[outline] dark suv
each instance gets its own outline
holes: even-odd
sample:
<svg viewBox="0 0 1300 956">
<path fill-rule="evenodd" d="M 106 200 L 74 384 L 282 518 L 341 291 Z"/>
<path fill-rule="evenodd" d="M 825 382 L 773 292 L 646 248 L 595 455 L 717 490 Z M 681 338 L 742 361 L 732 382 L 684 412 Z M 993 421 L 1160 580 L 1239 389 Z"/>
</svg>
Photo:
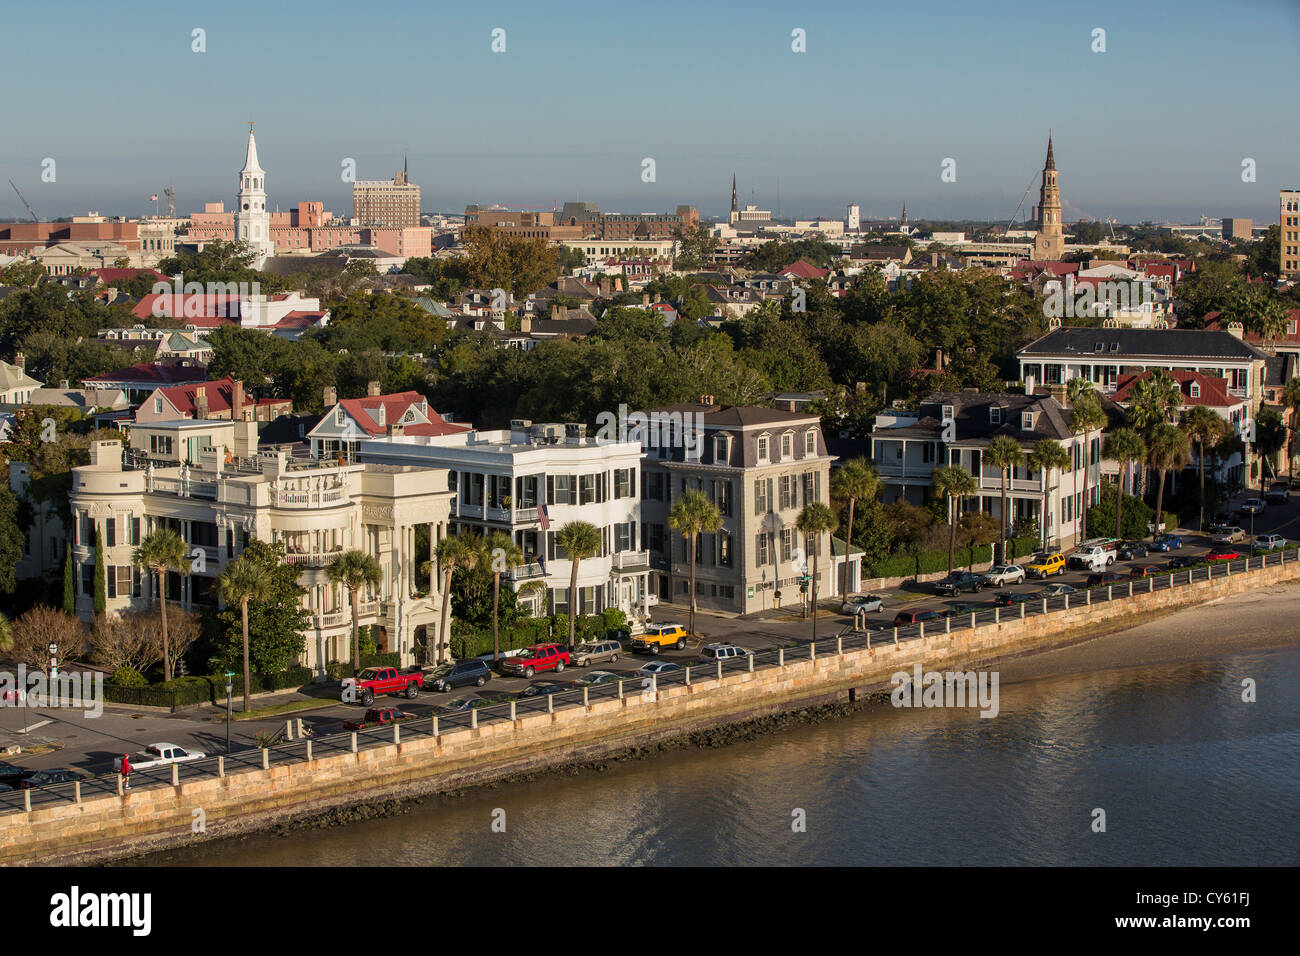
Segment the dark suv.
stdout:
<svg viewBox="0 0 1300 956">
<path fill-rule="evenodd" d="M 436 691 L 443 692 L 467 685 L 483 686 L 492 676 L 488 663 L 480 658 L 439 666 L 426 678 Z"/>
<path fill-rule="evenodd" d="M 956 596 L 962 591 L 979 592 L 983 586 L 982 576 L 967 572 L 954 572 L 943 579 L 934 584 L 935 592 L 942 594 Z"/>
</svg>

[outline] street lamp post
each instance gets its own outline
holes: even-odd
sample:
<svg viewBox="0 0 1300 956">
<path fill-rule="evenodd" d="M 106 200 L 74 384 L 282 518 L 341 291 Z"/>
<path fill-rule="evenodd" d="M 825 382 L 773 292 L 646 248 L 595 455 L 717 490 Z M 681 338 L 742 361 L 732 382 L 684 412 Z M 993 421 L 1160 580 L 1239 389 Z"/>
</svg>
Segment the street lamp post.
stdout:
<svg viewBox="0 0 1300 956">
<path fill-rule="evenodd" d="M 225 672 L 227 697 L 226 738 L 226 742 L 225 753 L 230 754 L 230 746 L 232 695 L 234 672 Z"/>
</svg>

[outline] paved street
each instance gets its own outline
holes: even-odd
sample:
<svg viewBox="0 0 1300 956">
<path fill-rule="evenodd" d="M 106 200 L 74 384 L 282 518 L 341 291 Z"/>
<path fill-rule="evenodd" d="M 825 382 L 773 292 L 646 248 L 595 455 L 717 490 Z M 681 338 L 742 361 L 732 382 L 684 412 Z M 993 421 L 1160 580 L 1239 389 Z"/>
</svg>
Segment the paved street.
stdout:
<svg viewBox="0 0 1300 956">
<path fill-rule="evenodd" d="M 224 752 L 226 728 L 223 709 L 208 707 L 174 715 L 118 707 L 106 708 L 100 717 L 91 719 L 74 710 L 0 708 L 0 741 L 29 748 L 49 743 L 58 747 L 48 752 L 12 757 L 9 762 L 36 769 L 70 767 L 89 772 L 105 771 L 122 752 L 134 753 L 150 743 L 166 741 L 213 755 Z M 800 618 L 798 604 L 754 618 L 722 617 L 701 612 L 697 616 L 697 628 L 706 642 L 723 641 L 758 650 L 812 639 L 812 621 Z M 286 719 L 299 719 L 316 734 L 339 732 L 343 720 L 361 716 L 362 707 L 338 702 L 335 689 L 321 687 L 314 692 L 323 695 L 320 706 L 280 717 L 231 722 L 231 746 L 235 750 L 253 747 L 258 733 L 282 731 Z M 882 593 L 885 608 L 868 618 L 874 626 L 888 626 L 899 609 L 931 608 L 942 613 L 958 603 L 991 608 L 995 591 L 1034 592 L 1044 585 L 1040 580 L 951 598 L 936 595 L 930 585 L 905 585 Z M 415 700 L 380 698 L 374 706 L 392 706 L 417 715 L 427 715 L 453 698 L 519 693 L 531 682 L 524 678 L 495 676 L 484 688 L 465 687 L 450 693 L 423 693 Z M 1256 519 L 1256 534 L 1279 533 L 1299 537 L 1300 501 L 1270 507 Z M 1156 553 L 1111 567 L 1125 580 L 1132 565 L 1165 565 L 1175 554 L 1197 556 L 1208 551 L 1209 537 L 1185 532 L 1186 543 L 1180 552 Z M 629 674 L 652 657 L 628 654 L 613 665 L 605 664 L 538 675 L 535 681 L 574 680 L 591 668 Z M 840 598 L 824 601 L 818 624 L 818 637 L 827 639 L 853 623 L 839 611 Z M 656 622 L 688 623 L 686 608 L 662 604 L 655 613 Z M 254 700 L 254 708 L 307 697 L 295 691 Z M 665 651 L 659 659 L 686 662 L 698 658 L 698 645 L 682 651 Z M 1069 571 L 1050 580 L 1083 587 L 1088 572 Z M 16 733 L 25 723 L 33 728 L 27 735 Z"/>
</svg>

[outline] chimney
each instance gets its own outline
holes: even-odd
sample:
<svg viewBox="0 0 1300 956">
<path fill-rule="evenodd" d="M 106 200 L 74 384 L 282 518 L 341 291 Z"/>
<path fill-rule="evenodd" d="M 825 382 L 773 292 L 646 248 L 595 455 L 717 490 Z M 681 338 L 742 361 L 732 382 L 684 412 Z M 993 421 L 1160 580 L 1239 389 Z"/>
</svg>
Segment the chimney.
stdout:
<svg viewBox="0 0 1300 956">
<path fill-rule="evenodd" d="M 209 411 L 209 405 L 205 386 L 201 385 L 197 389 L 194 398 L 194 418 L 197 420 L 203 420 L 207 419 Z"/>
<path fill-rule="evenodd" d="M 532 327 L 532 315 L 522 315 L 520 318 L 520 332 L 526 334 L 531 333 Z"/>
<path fill-rule="evenodd" d="M 380 384 L 377 380 L 370 380 L 367 385 L 367 397 L 375 397 L 381 395 Z"/>
<path fill-rule="evenodd" d="M 942 348 L 937 348 L 935 353 L 934 364 L 934 370 L 938 372 L 942 372 L 944 368 L 944 352 Z"/>
<path fill-rule="evenodd" d="M 242 381 L 236 379 L 232 385 L 231 412 L 231 417 L 232 421 L 238 421 L 242 419 L 242 415 L 244 403 L 244 389 Z"/>
<path fill-rule="evenodd" d="M 711 395 L 700 395 L 700 404 L 709 406 L 713 406 L 715 403 L 715 396 Z"/>
<path fill-rule="evenodd" d="M 1048 386 L 1048 393 L 1053 398 L 1063 407 L 1068 407 L 1068 387 L 1064 384 L 1052 384 Z"/>
<path fill-rule="evenodd" d="M 20 369 L 25 369 L 25 355 L 21 350 L 15 353 L 14 365 Z"/>
<path fill-rule="evenodd" d="M 643 293 L 641 297 L 642 307 L 648 307 L 651 305 L 650 296 L 648 293 Z"/>
<path fill-rule="evenodd" d="M 387 432 L 390 437 L 399 437 L 404 436 L 405 429 L 405 425 L 401 423 L 393 423 L 388 425 Z"/>
<path fill-rule="evenodd" d="M 70 383 L 68 379 L 60 379 L 60 388 L 66 390 L 70 388 Z"/>
<path fill-rule="evenodd" d="M 336 386 L 325 386 L 323 390 L 323 403 L 326 409 L 330 408 L 338 403 Z"/>
<path fill-rule="evenodd" d="M 1244 330 L 1243 324 L 1239 322 L 1230 322 L 1227 327 L 1228 332 L 1239 340 L 1243 338 Z"/>
</svg>

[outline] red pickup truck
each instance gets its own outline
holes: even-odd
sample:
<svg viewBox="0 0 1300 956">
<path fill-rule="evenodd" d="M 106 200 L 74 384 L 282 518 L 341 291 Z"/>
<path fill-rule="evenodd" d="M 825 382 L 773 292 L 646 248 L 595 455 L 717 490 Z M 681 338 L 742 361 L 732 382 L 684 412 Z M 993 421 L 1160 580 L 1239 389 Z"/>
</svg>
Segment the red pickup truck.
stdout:
<svg viewBox="0 0 1300 956">
<path fill-rule="evenodd" d="M 532 678 L 537 672 L 553 670 L 560 673 L 570 662 L 570 652 L 556 644 L 539 644 L 523 649 L 520 654 L 504 658 L 500 666 L 503 673 Z"/>
<path fill-rule="evenodd" d="M 344 703 L 356 703 L 369 707 L 373 702 L 376 695 L 392 695 L 403 694 L 409 699 L 415 699 L 421 690 L 424 675 L 422 671 L 399 672 L 395 667 L 373 667 L 364 669 L 355 679 L 345 680 L 343 684 L 342 699 Z"/>
</svg>

